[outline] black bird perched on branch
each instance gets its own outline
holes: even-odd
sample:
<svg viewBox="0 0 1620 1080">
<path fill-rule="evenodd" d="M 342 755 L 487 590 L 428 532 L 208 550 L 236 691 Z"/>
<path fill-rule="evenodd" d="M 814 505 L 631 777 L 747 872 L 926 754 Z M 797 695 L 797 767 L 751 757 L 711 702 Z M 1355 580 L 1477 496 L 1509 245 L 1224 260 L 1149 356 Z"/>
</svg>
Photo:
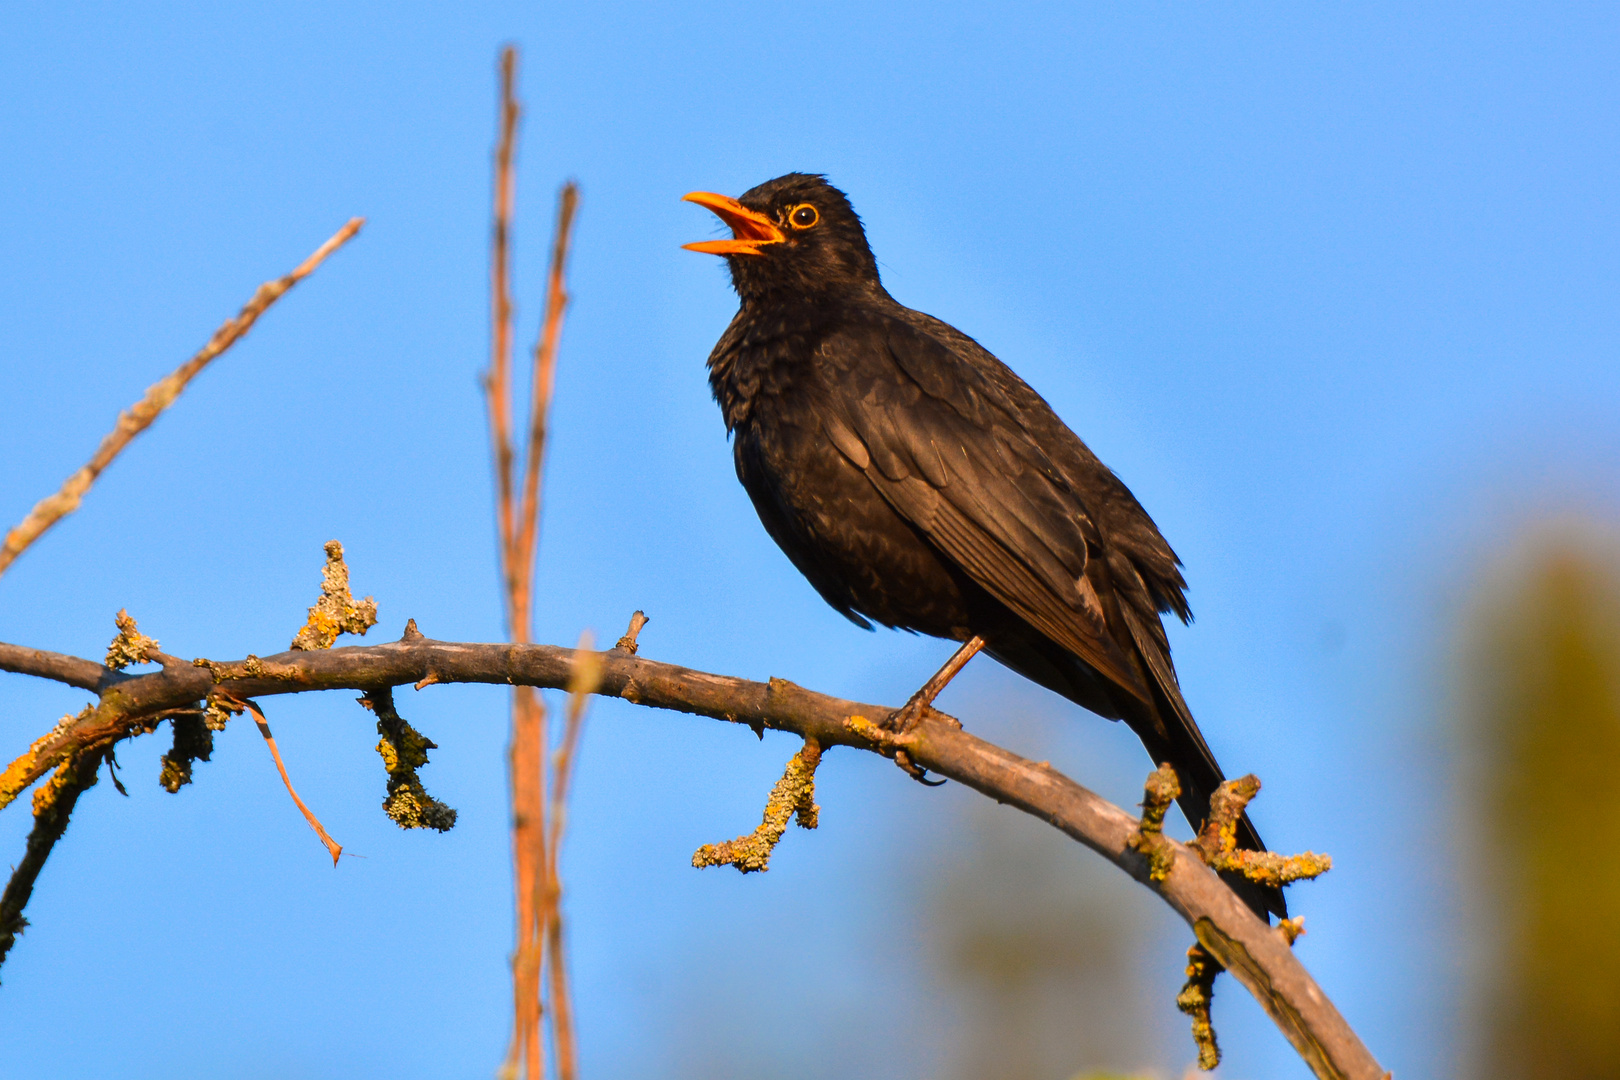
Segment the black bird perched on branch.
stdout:
<svg viewBox="0 0 1620 1080">
<path fill-rule="evenodd" d="M 1196 828 L 1207 815 L 1210 796 L 1224 777 L 1180 693 L 1160 615 L 1190 619 L 1177 557 L 1133 495 L 1028 385 L 978 343 L 940 320 L 900 305 L 884 289 L 859 219 L 844 194 L 820 176 L 794 173 L 761 184 L 737 199 L 699 191 L 684 197 L 717 213 L 734 235 L 685 247 L 726 257 L 741 307 L 709 357 L 710 383 L 734 442 L 735 469 L 770 536 L 831 606 L 864 628 L 873 622 L 966 643 L 904 711 L 915 715 L 980 647 L 1015 671 L 1100 715 L 1128 722 L 1156 762 L 1171 762 L 1182 781 L 1181 808 Z M 1281 893 L 1238 878 L 1232 881 L 1258 913 L 1287 914 Z M 1246 815 L 1238 827 L 1240 847 L 1265 850 Z"/>
</svg>

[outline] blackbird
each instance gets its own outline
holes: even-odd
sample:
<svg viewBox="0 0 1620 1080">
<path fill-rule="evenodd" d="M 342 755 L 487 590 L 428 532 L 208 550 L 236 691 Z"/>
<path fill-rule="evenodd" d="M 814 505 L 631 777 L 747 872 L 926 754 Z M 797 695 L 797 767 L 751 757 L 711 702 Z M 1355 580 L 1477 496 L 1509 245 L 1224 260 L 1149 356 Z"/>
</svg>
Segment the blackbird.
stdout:
<svg viewBox="0 0 1620 1080">
<path fill-rule="evenodd" d="M 957 668 L 980 646 L 1007 667 L 1104 717 L 1127 722 L 1156 762 L 1172 763 L 1183 787 L 1179 805 L 1195 827 L 1206 819 L 1210 796 L 1224 777 L 1179 690 L 1160 613 L 1190 620 L 1179 560 L 1137 500 L 1031 387 L 977 342 L 941 320 L 903 306 L 886 292 L 860 220 L 845 195 L 819 175 L 790 172 L 735 198 L 700 191 L 684 197 L 717 213 L 734 236 L 684 246 L 725 257 L 741 307 L 708 358 L 710 384 L 732 438 L 736 471 L 768 533 L 829 605 L 864 629 L 872 622 L 969 644 L 952 660 Z M 1287 914 L 1281 890 L 1228 877 L 1256 913 Z M 1236 830 L 1241 848 L 1266 850 L 1246 815 Z M 930 698 L 955 671 L 949 664 L 924 691 Z"/>
</svg>

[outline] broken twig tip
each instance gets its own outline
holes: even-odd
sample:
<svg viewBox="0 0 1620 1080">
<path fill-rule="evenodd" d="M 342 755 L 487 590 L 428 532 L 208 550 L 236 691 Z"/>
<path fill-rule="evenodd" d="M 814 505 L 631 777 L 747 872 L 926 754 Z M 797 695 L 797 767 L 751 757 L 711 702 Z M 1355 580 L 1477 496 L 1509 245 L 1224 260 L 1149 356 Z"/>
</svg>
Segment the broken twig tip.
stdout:
<svg viewBox="0 0 1620 1080">
<path fill-rule="evenodd" d="M 636 610 L 632 615 L 625 635 L 621 636 L 616 643 L 615 649 L 627 652 L 633 655 L 637 653 L 639 633 L 650 620 L 642 610 Z"/>
</svg>

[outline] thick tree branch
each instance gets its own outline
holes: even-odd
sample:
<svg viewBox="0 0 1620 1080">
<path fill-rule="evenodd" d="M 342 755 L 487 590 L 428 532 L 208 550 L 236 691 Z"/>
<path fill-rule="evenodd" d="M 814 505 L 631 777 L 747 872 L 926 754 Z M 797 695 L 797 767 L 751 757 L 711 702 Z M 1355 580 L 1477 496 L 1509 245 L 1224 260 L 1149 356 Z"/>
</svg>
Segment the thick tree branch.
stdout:
<svg viewBox="0 0 1620 1080">
<path fill-rule="evenodd" d="M 1386 1074 L 1294 955 L 1283 933 L 1259 920 L 1193 850 L 1168 839 L 1169 865 L 1130 846 L 1141 825 L 1137 818 L 1045 765 L 1034 763 L 966 733 L 951 718 L 930 709 L 913 730 L 897 736 L 878 725 L 893 709 L 826 696 L 777 679 L 761 683 L 655 662 L 616 650 L 592 655 L 601 666 L 597 693 L 644 705 L 793 733 L 828 748 L 841 744 L 890 756 L 903 751 L 917 764 L 1038 817 L 1091 848 L 1155 892 L 1192 926 L 1200 944 L 1254 995 L 1319 1078 L 1382 1080 Z M 194 704 L 216 690 L 238 699 L 326 689 L 376 690 L 431 679 L 436 682 L 494 683 L 566 689 L 575 675 L 576 650 L 548 645 L 466 644 L 409 636 L 394 644 L 280 654 L 230 663 L 202 662 L 143 675 L 86 677 L 91 662 L 0 644 L 0 668 L 102 690 L 100 703 L 46 736 L 7 770 L 0 786 L 14 794 L 72 756 L 150 728 L 154 714 Z"/>
</svg>

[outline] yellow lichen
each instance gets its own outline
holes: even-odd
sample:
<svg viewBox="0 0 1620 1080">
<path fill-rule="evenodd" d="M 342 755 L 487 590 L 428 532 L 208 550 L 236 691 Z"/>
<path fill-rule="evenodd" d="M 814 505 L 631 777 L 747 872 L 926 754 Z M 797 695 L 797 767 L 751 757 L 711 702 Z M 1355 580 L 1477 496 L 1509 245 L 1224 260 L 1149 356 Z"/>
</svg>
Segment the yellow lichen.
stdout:
<svg viewBox="0 0 1620 1080">
<path fill-rule="evenodd" d="M 1331 856 L 1308 851 L 1299 855 L 1285 856 L 1275 853 L 1236 849 L 1236 827 L 1246 807 L 1262 786 L 1257 776 L 1250 774 L 1221 784 L 1211 798 L 1209 815 L 1198 837 L 1191 844 L 1209 866 L 1217 870 L 1238 872 L 1248 879 L 1267 887 L 1280 887 L 1298 880 L 1315 878 L 1332 868 Z"/>
<path fill-rule="evenodd" d="M 377 730 L 382 737 L 377 747 L 388 775 L 387 797 L 382 804 L 385 813 L 402 828 L 431 828 L 442 832 L 453 828 L 457 818 L 457 811 L 429 795 L 415 770 L 429 763 L 427 751 L 438 747 L 399 715 L 393 701 L 391 688 L 384 688 L 365 695 L 360 701 L 377 715 Z"/>
<path fill-rule="evenodd" d="M 31 777 L 39 763 L 38 757 L 42 750 L 61 735 L 76 720 L 87 718 L 94 710 L 94 705 L 87 705 L 77 717 L 65 715 L 46 733 L 34 741 L 26 752 L 13 761 L 0 776 L 0 810 L 7 806 L 33 782 Z"/>
<path fill-rule="evenodd" d="M 1176 1000 L 1177 1008 L 1191 1018 L 1192 1035 L 1198 1048 L 1198 1067 L 1205 1071 L 1213 1070 L 1220 1062 L 1220 1054 L 1210 1014 L 1212 1004 L 1214 979 L 1223 969 L 1219 962 L 1199 944 L 1195 944 L 1187 950 L 1186 981 Z"/>
<path fill-rule="evenodd" d="M 752 833 L 730 841 L 702 846 L 692 857 L 694 868 L 732 864 L 742 873 L 767 870 L 772 851 L 785 832 L 790 819 L 794 819 L 801 828 L 812 829 L 817 828 L 819 808 L 814 801 L 814 774 L 820 759 L 821 747 L 814 740 L 806 739 L 804 747 L 790 759 L 782 777 L 773 787 L 768 797 L 761 825 Z"/>
<path fill-rule="evenodd" d="M 149 653 L 159 650 L 159 642 L 139 632 L 135 619 L 128 614 L 127 609 L 120 609 L 114 617 L 118 632 L 110 644 L 106 655 L 105 666 L 114 670 L 121 670 L 133 664 L 149 663 Z"/>
<path fill-rule="evenodd" d="M 1128 846 L 1146 855 L 1149 861 L 1149 879 L 1161 882 L 1167 878 L 1174 864 L 1175 848 L 1163 834 L 1163 823 L 1168 808 L 1180 793 L 1179 781 L 1172 765 L 1165 763 L 1147 777 L 1144 787 L 1143 815 L 1138 828 L 1127 841 Z"/>
<path fill-rule="evenodd" d="M 377 621 L 376 604 L 370 596 L 356 603 L 350 591 L 348 569 L 344 561 L 342 544 L 333 539 L 324 546 L 327 559 L 323 572 L 322 594 L 316 604 L 309 609 L 306 623 L 291 642 L 292 650 L 317 650 L 330 648 L 341 633 L 363 635 Z"/>
</svg>

